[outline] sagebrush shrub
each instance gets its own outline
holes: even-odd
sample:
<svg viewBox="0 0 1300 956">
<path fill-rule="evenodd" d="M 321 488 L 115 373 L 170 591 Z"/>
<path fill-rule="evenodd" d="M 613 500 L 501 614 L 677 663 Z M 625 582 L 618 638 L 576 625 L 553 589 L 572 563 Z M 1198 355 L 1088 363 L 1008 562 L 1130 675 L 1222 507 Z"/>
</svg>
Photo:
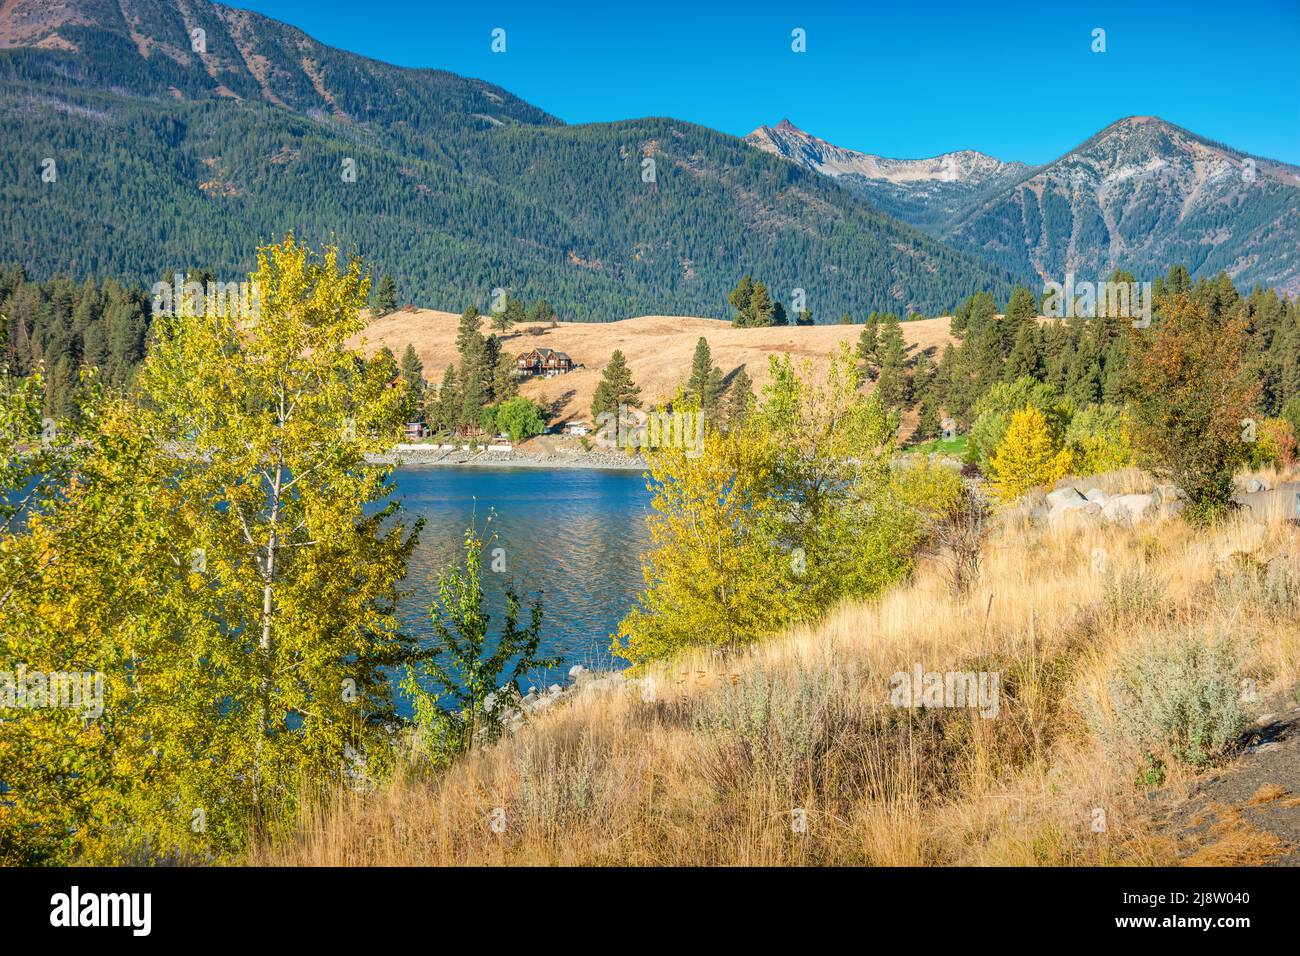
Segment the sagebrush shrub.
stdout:
<svg viewBox="0 0 1300 956">
<path fill-rule="evenodd" d="M 1137 756 L 1156 766 L 1170 759 L 1194 766 L 1207 766 L 1221 757 L 1246 726 L 1248 718 L 1242 705 L 1238 679 L 1243 658 L 1240 643 L 1224 635 L 1207 636 L 1193 631 L 1157 634 L 1120 656 L 1106 685 L 1112 718 L 1108 722 L 1094 717 L 1094 729 L 1106 744 L 1128 756 Z"/>
</svg>

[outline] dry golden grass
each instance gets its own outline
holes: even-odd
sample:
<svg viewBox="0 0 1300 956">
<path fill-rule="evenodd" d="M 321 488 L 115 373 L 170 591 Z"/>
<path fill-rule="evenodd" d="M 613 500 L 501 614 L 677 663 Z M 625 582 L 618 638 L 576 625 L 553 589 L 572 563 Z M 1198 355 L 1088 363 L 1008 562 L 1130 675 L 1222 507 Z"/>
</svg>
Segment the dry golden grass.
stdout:
<svg viewBox="0 0 1300 956">
<path fill-rule="evenodd" d="M 525 382 L 520 393 L 551 406 L 556 421 L 587 420 L 594 390 L 614 349 L 622 349 L 644 402 L 671 397 L 690 375 L 692 358 L 699 336 L 708 338 L 714 362 L 727 377 L 743 366 L 758 390 L 768 379 L 768 355 L 790 354 L 796 360 L 809 359 L 818 373 L 826 368 L 831 353 L 842 340 L 855 345 L 863 327 L 834 325 L 745 329 L 732 328 L 728 322 L 704 318 L 664 316 L 643 316 L 610 323 L 560 323 L 538 335 L 528 335 L 529 323 L 510 331 L 503 339 L 503 347 L 513 354 L 542 346 L 563 351 L 585 367 L 554 378 Z M 399 357 L 411 343 L 424 366 L 426 379 L 437 384 L 446 366 L 460 362 L 454 346 L 459 315 L 433 310 L 400 310 L 371 321 L 364 338 L 368 352 L 386 345 Z M 944 346 L 950 341 L 948 317 L 902 323 L 910 356 L 924 349 L 937 362 Z"/>
<path fill-rule="evenodd" d="M 1247 866 L 1265 865 L 1295 849 L 1294 845 L 1273 834 L 1259 828 L 1243 819 L 1240 808 L 1226 808 L 1220 812 L 1218 819 L 1211 826 L 1206 843 L 1184 859 L 1181 865 L 1197 867 Z"/>
<path fill-rule="evenodd" d="M 1265 784 L 1260 786 L 1247 802 L 1246 806 L 1257 806 L 1273 802 L 1287 796 L 1289 791 L 1277 784 Z"/>
<path fill-rule="evenodd" d="M 1285 561 L 1300 581 L 1300 544 L 1296 527 L 1276 523 L 1260 534 L 1236 520 L 1208 534 L 1174 521 L 1133 530 L 1097 529 L 1056 536 L 1042 530 L 1009 529 L 989 540 L 978 587 L 964 599 L 950 597 L 939 569 L 924 564 L 911 581 L 872 603 L 845 603 L 822 620 L 730 658 L 701 651 L 652 669 L 653 700 L 642 686 L 575 696 L 515 734 L 433 778 L 411 769 L 371 794 L 344 792 L 308 811 L 295 837 L 255 851 L 252 862 L 297 865 L 554 865 L 723 864 L 1016 865 L 1157 864 L 1175 862 L 1174 841 L 1149 827 L 1149 804 L 1132 768 L 1102 746 L 1094 721 L 1108 719 L 1107 682 L 1118 658 L 1152 632 L 1171 627 L 1233 633 L 1246 643 L 1245 669 L 1265 692 L 1300 680 L 1300 633 L 1294 606 L 1270 606 L 1217 559 L 1224 545 L 1241 545 L 1252 561 Z M 995 671 L 1002 675 L 998 716 L 986 720 L 970 709 L 909 709 L 889 705 L 889 678 L 916 662 L 929 671 Z M 1214 846 L 1200 851 L 1194 861 L 1255 862 L 1279 852 L 1266 836 L 1224 823 Z M 1093 573 L 1096 548 L 1108 553 L 1108 574 Z M 506 828 L 498 834 L 490 826 L 495 807 L 505 811 Z M 796 810 L 804 811 L 805 831 L 792 827 Z"/>
</svg>

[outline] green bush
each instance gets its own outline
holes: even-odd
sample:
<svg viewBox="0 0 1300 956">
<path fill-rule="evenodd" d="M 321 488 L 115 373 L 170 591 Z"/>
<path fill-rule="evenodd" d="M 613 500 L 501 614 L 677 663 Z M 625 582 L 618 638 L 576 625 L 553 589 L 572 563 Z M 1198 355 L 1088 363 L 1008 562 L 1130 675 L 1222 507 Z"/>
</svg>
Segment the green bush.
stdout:
<svg viewBox="0 0 1300 956">
<path fill-rule="evenodd" d="M 696 728 L 711 740 L 708 775 L 719 788 L 740 787 L 754 774 L 777 785 L 783 793 L 793 799 L 815 787 L 820 765 L 831 749 L 838 712 L 844 707 L 843 690 L 829 670 L 798 668 L 792 672 L 746 671 L 734 686 L 726 686 L 706 699 L 696 717 Z"/>
<path fill-rule="evenodd" d="M 1109 404 L 1091 404 L 1075 413 L 1066 428 L 1065 441 L 1072 454 L 1073 468 L 1077 475 L 1091 475 L 1124 469 L 1134 464 L 1134 453 L 1131 434 L 1131 423 L 1123 408 Z"/>
<path fill-rule="evenodd" d="M 1054 387 L 1024 375 L 1012 383 L 997 382 L 976 401 L 971 411 L 972 419 L 965 456 L 966 463 L 978 464 L 982 472 L 988 473 L 991 457 L 1002 441 L 1014 413 L 1028 406 L 1034 407 L 1045 415 L 1049 431 L 1056 442 L 1062 441 L 1071 410 Z"/>
<path fill-rule="evenodd" d="M 1197 767 L 1213 764 L 1238 737 L 1249 721 L 1241 702 L 1238 678 L 1242 662 L 1241 645 L 1227 636 L 1182 632 L 1161 634 L 1148 638 L 1120 658 L 1106 686 L 1113 720 L 1094 725 L 1103 740 L 1126 757 L 1139 757 L 1151 768 L 1161 769 L 1169 759 Z"/>
<path fill-rule="evenodd" d="M 496 410 L 496 426 L 515 443 L 544 433 L 546 426 L 546 418 L 543 408 L 533 400 L 517 396 L 504 402 Z"/>
</svg>

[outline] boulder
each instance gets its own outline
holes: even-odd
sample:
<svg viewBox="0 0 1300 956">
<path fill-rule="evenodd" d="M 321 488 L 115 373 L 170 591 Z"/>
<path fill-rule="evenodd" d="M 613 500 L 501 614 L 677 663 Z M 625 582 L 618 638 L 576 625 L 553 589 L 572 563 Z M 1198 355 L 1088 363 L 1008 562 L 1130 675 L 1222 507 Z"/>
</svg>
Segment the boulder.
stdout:
<svg viewBox="0 0 1300 956">
<path fill-rule="evenodd" d="M 1236 498 L 1237 503 L 1250 510 L 1255 519 L 1266 521 L 1277 518 L 1293 520 L 1300 520 L 1300 489 L 1293 490 L 1283 485 L 1275 489 L 1253 492 Z"/>
<path fill-rule="evenodd" d="M 1257 478 L 1251 478 L 1247 484 L 1247 493 L 1257 493 L 1269 490 L 1269 486 L 1263 481 Z"/>
<path fill-rule="evenodd" d="M 1129 525 L 1139 524 L 1152 514 L 1157 507 L 1155 494 L 1129 494 L 1115 496 L 1108 501 L 1103 509 L 1104 517 L 1108 522 Z"/>
<path fill-rule="evenodd" d="M 1161 504 L 1176 501 L 1186 501 L 1186 494 L 1174 484 L 1163 484 L 1156 486 L 1153 493 Z"/>
<path fill-rule="evenodd" d="M 1087 503 L 1088 499 L 1071 485 L 1046 494 L 1047 505 L 1054 510 L 1060 507 L 1070 504 L 1080 504 Z"/>
<path fill-rule="evenodd" d="M 1108 494 L 1100 489 L 1096 488 L 1092 488 L 1085 493 L 1085 497 L 1089 500 L 1100 505 L 1105 506 L 1110 498 Z"/>
<path fill-rule="evenodd" d="M 1078 501 L 1056 507 L 1051 510 L 1048 517 L 1048 524 L 1055 529 L 1061 530 L 1076 528 L 1092 527 L 1099 524 L 1101 520 L 1102 510 L 1101 506 L 1080 496 Z"/>
</svg>

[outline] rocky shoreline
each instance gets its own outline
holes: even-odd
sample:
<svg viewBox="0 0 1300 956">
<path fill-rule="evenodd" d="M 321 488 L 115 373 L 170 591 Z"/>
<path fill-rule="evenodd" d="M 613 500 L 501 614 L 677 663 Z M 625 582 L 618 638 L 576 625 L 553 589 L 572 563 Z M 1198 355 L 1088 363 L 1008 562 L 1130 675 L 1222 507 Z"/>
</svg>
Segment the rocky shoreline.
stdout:
<svg viewBox="0 0 1300 956">
<path fill-rule="evenodd" d="M 573 469 L 645 472 L 648 466 L 643 458 L 616 451 L 600 450 L 544 455 L 526 455 L 517 451 L 489 450 L 443 449 L 431 446 L 426 450 L 407 446 L 383 454 L 367 455 L 366 460 L 371 464 L 389 466 L 420 467 L 513 468 Z"/>
</svg>

